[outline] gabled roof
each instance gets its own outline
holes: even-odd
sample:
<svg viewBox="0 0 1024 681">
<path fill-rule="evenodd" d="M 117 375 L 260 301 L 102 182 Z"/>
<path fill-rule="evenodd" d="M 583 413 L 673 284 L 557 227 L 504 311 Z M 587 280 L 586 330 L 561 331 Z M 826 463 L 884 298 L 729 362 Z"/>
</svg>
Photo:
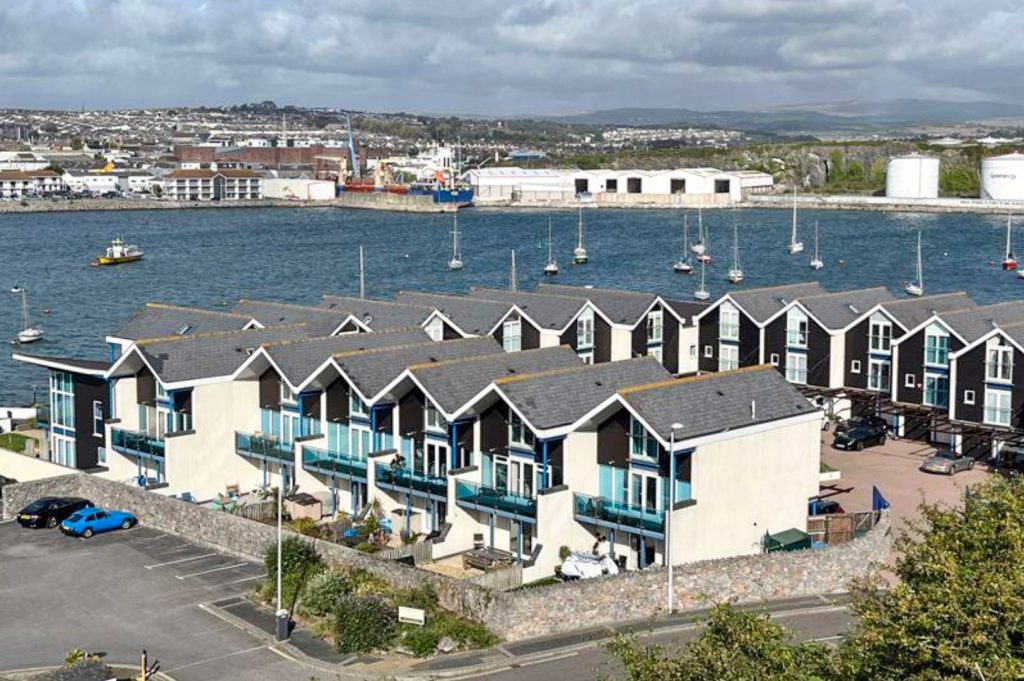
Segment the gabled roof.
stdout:
<svg viewBox="0 0 1024 681">
<path fill-rule="evenodd" d="M 545 430 L 572 424 L 621 388 L 671 379 L 671 375 L 661 364 L 649 357 L 555 370 L 543 373 L 499 379 L 494 383 L 511 405 L 534 429 Z"/>
<path fill-rule="evenodd" d="M 619 395 L 659 438 L 666 442 L 670 441 L 671 425 L 679 422 L 684 427 L 674 435 L 679 440 L 686 440 L 701 436 L 778 420 L 819 411 L 772 366 L 763 365 L 719 373 L 713 373 L 627 388 L 619 391 Z"/>
<path fill-rule="evenodd" d="M 752 319 L 759 324 L 764 322 L 784 308 L 793 301 L 805 297 L 827 293 L 818 282 L 799 283 L 731 292 L 714 303 L 711 307 L 716 306 L 727 298 L 733 301 Z"/>
<path fill-rule="evenodd" d="M 409 370 L 415 379 L 442 411 L 452 415 L 492 382 L 510 376 L 534 374 L 557 369 L 583 366 L 582 362 L 573 350 L 566 345 L 518 352 L 481 356 L 428 363 L 412 366 Z"/>
<path fill-rule="evenodd" d="M 374 331 L 380 331 L 421 325 L 430 315 L 433 310 L 432 306 L 406 304 L 393 302 L 332 295 L 323 295 L 320 308 L 350 316 Z"/>
<path fill-rule="evenodd" d="M 332 335 L 345 323 L 349 316 L 345 314 L 317 307 L 270 301 L 261 301 L 242 299 L 236 305 L 232 311 L 255 319 L 265 326 L 284 325 L 302 323 L 307 325 L 309 336 L 320 337 Z"/>
<path fill-rule="evenodd" d="M 187 329 L 182 335 L 192 335 L 204 333 L 241 330 L 253 317 L 224 311 L 216 311 L 157 303 L 149 303 L 135 312 L 133 317 L 112 334 L 113 337 L 130 340 L 171 336 Z"/>
<path fill-rule="evenodd" d="M 65 371 L 71 373 L 99 377 L 103 377 L 112 364 L 108 361 L 90 360 L 21 353 L 13 353 L 12 358 L 16 361 L 20 361 L 54 370 Z"/>
<path fill-rule="evenodd" d="M 888 301 L 881 304 L 882 309 L 906 330 L 913 329 L 937 313 L 971 308 L 976 306 L 974 302 L 965 292 L 952 292 L 937 295 Z"/>
<path fill-rule="evenodd" d="M 373 399 L 407 368 L 419 364 L 436 362 L 458 358 L 503 353 L 501 346 L 489 336 L 437 342 L 433 341 L 398 347 L 339 354 L 334 356 L 334 363 L 360 393 L 367 399 Z"/>
<path fill-rule="evenodd" d="M 824 294 L 815 296 L 805 296 L 798 299 L 798 303 L 825 328 L 831 330 L 840 330 L 861 317 L 863 313 L 880 303 L 893 300 L 893 294 L 885 287 L 870 288 Z"/>
<path fill-rule="evenodd" d="M 1024 353 L 1024 322 L 1018 322 L 1002 325 L 997 327 L 993 326 L 985 333 L 974 339 L 959 350 L 950 354 L 950 360 L 957 359 L 993 337 L 999 335 L 1006 339 L 1020 351 Z"/>
<path fill-rule="evenodd" d="M 668 299 L 664 299 L 667 306 L 671 308 L 684 325 L 693 326 L 693 318 L 702 313 L 709 307 L 708 303 Z"/>
<path fill-rule="evenodd" d="M 487 335 L 506 314 L 512 306 L 510 303 L 481 300 L 464 297 L 417 292 L 401 291 L 395 297 L 396 302 L 431 307 L 441 313 L 465 333 L 475 335 Z"/>
<path fill-rule="evenodd" d="M 598 308 L 614 323 L 635 326 L 646 314 L 648 310 L 658 297 L 653 293 L 575 286 L 540 283 L 535 292 L 542 294 L 553 294 L 591 301 Z"/>
<path fill-rule="evenodd" d="M 941 320 L 967 343 L 971 343 L 986 334 L 995 327 L 1024 322 L 1024 301 L 1011 301 L 1002 303 L 972 308 L 964 310 L 942 313 L 938 315 Z"/>
<path fill-rule="evenodd" d="M 576 298 L 561 296 L 473 287 L 467 295 L 472 299 L 485 300 L 515 304 L 532 320 L 544 330 L 563 331 L 576 317 L 587 302 Z"/>
</svg>

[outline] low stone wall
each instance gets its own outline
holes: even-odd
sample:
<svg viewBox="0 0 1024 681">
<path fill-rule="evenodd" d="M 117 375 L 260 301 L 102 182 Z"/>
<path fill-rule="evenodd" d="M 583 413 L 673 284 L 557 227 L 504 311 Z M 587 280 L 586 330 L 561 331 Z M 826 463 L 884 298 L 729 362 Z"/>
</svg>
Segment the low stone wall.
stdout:
<svg viewBox="0 0 1024 681">
<path fill-rule="evenodd" d="M 666 572 L 663 567 L 578 582 L 503 593 L 461 580 L 381 559 L 339 545 L 316 540 L 316 547 L 328 562 L 366 569 L 398 589 L 433 585 L 444 608 L 479 621 L 506 640 L 516 640 L 595 625 L 650 618 L 663 613 L 666 597 Z M 844 591 L 850 578 L 866 574 L 871 563 L 887 560 L 892 543 L 887 515 L 872 530 L 854 542 L 824 549 L 741 557 L 683 565 L 675 569 L 676 608 L 685 609 L 734 598 L 745 602 Z M 134 512 L 142 524 L 247 559 L 262 559 L 265 549 L 277 539 L 275 527 L 93 476 L 74 474 L 8 486 L 4 489 L 3 516 L 8 518 L 35 498 L 46 495 L 83 496 L 100 505 Z"/>
</svg>

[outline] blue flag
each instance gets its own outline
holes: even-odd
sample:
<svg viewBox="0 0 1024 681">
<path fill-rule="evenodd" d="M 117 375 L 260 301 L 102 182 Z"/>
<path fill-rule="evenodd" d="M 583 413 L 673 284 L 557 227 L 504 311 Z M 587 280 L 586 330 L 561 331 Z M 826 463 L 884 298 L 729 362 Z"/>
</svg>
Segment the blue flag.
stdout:
<svg viewBox="0 0 1024 681">
<path fill-rule="evenodd" d="M 872 491 L 872 510 L 875 511 L 885 510 L 890 507 L 890 503 L 885 498 L 877 487 L 878 486 L 873 486 Z"/>
</svg>

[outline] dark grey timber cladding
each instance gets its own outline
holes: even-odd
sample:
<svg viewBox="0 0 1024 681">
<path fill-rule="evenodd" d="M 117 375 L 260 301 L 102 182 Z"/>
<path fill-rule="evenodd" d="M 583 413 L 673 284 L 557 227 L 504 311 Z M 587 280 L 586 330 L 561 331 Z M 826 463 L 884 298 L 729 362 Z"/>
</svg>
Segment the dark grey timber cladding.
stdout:
<svg viewBox="0 0 1024 681">
<path fill-rule="evenodd" d="M 597 437 L 598 443 L 597 459 L 599 464 L 611 466 L 624 469 L 628 467 L 630 415 L 624 407 L 599 425 Z"/>
<path fill-rule="evenodd" d="M 925 330 L 923 329 L 903 340 L 898 347 L 898 369 L 899 375 L 893 375 L 892 380 L 895 387 L 896 400 L 900 402 L 919 404 L 923 403 L 923 365 Z M 905 377 L 909 374 L 914 374 L 914 387 L 906 387 Z"/>
<path fill-rule="evenodd" d="M 492 451 L 503 452 L 508 446 L 507 406 L 504 402 L 499 400 L 484 411 L 480 417 L 480 438 L 482 451 Z"/>
<path fill-rule="evenodd" d="M 868 354 L 870 323 L 870 318 L 867 318 L 845 333 L 844 385 L 851 388 L 866 389 L 867 385 Z M 856 373 L 851 372 L 852 361 L 858 361 L 860 365 L 860 371 Z"/>
<path fill-rule="evenodd" d="M 276 410 L 280 408 L 280 380 L 276 372 L 272 369 L 268 369 L 259 377 L 259 404 L 261 408 L 272 409 Z"/>
<path fill-rule="evenodd" d="M 785 375 L 786 365 L 786 315 L 782 315 L 774 320 L 765 327 L 765 333 L 764 352 L 765 362 L 771 362 L 771 354 L 777 354 L 779 359 L 777 369 L 783 375 Z"/>
<path fill-rule="evenodd" d="M 136 376 L 136 391 L 138 404 L 154 404 L 156 397 L 156 392 L 155 379 L 148 367 L 144 367 Z"/>
<path fill-rule="evenodd" d="M 540 330 L 524 318 L 521 323 L 521 349 L 526 350 L 540 348 Z"/>
<path fill-rule="evenodd" d="M 742 367 L 754 366 L 760 364 L 760 331 L 755 322 L 742 312 L 739 313 L 740 320 L 739 347 L 739 366 Z"/>
<path fill-rule="evenodd" d="M 631 357 L 641 357 L 647 355 L 647 335 L 646 322 L 642 322 L 635 327 L 631 333 Z"/>
<path fill-rule="evenodd" d="M 986 351 L 983 343 L 956 359 L 956 395 L 951 395 L 950 400 L 956 400 L 956 416 L 958 420 L 971 421 L 980 423 L 983 419 L 984 403 L 984 386 Z M 974 405 L 964 404 L 963 397 L 966 390 L 974 391 L 975 395 Z"/>
<path fill-rule="evenodd" d="M 831 338 L 827 332 L 812 319 L 808 317 L 808 333 L 807 384 L 822 387 L 829 387 Z"/>
<path fill-rule="evenodd" d="M 674 317 L 666 312 L 664 316 L 663 345 L 663 365 L 670 372 L 674 374 L 678 374 L 680 370 L 679 360 L 680 350 L 680 326 L 678 320 Z"/>
<path fill-rule="evenodd" d="M 600 315 L 594 314 L 594 363 L 603 363 L 611 361 L 611 351 L 612 337 L 610 324 L 603 319 Z"/>
<path fill-rule="evenodd" d="M 698 334 L 699 342 L 698 352 L 699 356 L 699 370 L 705 372 L 718 371 L 719 318 L 719 308 L 716 307 L 699 320 L 699 330 Z M 705 347 L 712 347 L 711 357 L 707 357 L 705 353 Z"/>
<path fill-rule="evenodd" d="M 401 435 L 417 437 L 422 434 L 424 426 L 424 414 L 425 398 L 420 388 L 415 388 L 404 395 L 399 401 L 399 426 Z"/>
<path fill-rule="evenodd" d="M 93 402 L 101 402 L 103 418 L 109 418 L 108 391 L 106 380 L 78 374 L 73 374 L 74 386 L 74 415 L 76 450 L 76 468 L 87 469 L 99 465 L 98 448 L 104 444 L 103 430 L 98 437 L 93 434 L 94 421 L 93 416 Z"/>
<path fill-rule="evenodd" d="M 569 346 L 575 350 L 578 350 L 578 340 L 576 322 L 572 323 L 560 337 L 560 344 Z"/>
<path fill-rule="evenodd" d="M 342 378 L 337 378 L 326 388 L 326 417 L 329 422 L 347 422 L 349 415 L 349 389 L 347 384 Z"/>
</svg>

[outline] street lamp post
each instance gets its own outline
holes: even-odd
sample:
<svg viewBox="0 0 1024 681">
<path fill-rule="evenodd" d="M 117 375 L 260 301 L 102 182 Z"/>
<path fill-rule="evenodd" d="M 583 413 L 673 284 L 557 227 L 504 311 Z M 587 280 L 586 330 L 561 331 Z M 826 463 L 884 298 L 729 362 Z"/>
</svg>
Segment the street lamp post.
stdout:
<svg viewBox="0 0 1024 681">
<path fill-rule="evenodd" d="M 669 497 L 669 506 L 666 510 L 666 558 L 668 565 L 667 608 L 668 614 L 671 615 L 673 608 L 674 584 L 672 539 L 671 528 L 671 522 L 675 500 L 676 457 L 675 452 L 675 440 L 676 432 L 683 429 L 682 423 L 675 422 L 670 427 L 670 445 L 669 450 L 670 462 Z"/>
<path fill-rule="evenodd" d="M 282 589 L 282 536 L 283 514 L 283 471 L 279 482 L 277 496 L 277 544 L 276 579 L 277 607 L 276 614 L 276 640 L 281 641 L 288 639 L 288 612 L 283 608 Z"/>
</svg>

